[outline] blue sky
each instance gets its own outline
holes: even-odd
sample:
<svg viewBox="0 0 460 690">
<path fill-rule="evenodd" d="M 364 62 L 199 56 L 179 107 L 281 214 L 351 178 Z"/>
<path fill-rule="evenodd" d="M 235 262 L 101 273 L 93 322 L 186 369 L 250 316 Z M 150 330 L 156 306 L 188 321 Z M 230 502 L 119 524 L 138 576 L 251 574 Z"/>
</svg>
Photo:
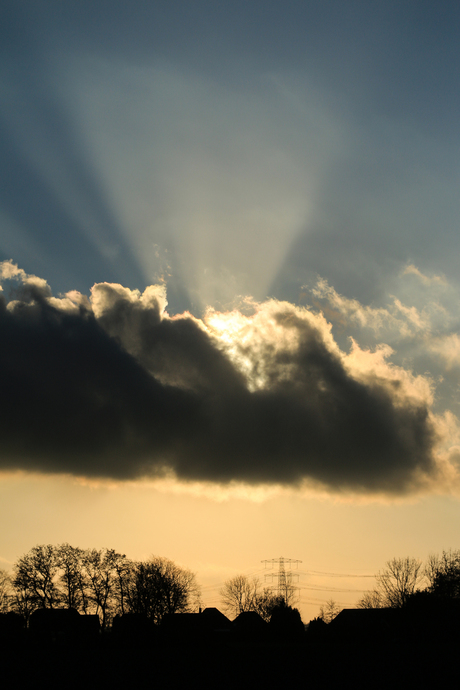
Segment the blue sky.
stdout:
<svg viewBox="0 0 460 690">
<path fill-rule="evenodd" d="M 5 174 L 1 207 L 6 228 L 1 258 L 15 258 L 28 271 L 45 275 L 55 289 L 87 289 L 96 280 L 110 280 L 141 289 L 169 265 L 169 295 L 177 310 L 207 306 L 195 292 L 206 287 L 209 299 L 232 300 L 234 292 L 297 300 L 300 285 L 319 272 L 340 291 L 367 302 L 384 298 L 387 285 L 407 262 L 455 278 L 458 146 L 457 36 L 459 11 L 455 3 L 393 2 L 255 3 L 83 3 L 6 3 L 2 25 L 2 168 Z M 267 263 L 265 271 L 254 266 Z"/>
</svg>

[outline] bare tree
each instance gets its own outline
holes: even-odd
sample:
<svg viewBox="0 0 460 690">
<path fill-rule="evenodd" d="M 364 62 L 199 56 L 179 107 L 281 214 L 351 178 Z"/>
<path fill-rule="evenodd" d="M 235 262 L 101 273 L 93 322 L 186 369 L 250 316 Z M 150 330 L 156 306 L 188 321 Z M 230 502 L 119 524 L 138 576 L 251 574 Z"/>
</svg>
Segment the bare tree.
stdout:
<svg viewBox="0 0 460 690">
<path fill-rule="evenodd" d="M 116 613 L 123 614 L 129 611 L 129 590 L 135 565 L 133 561 L 129 560 L 126 556 L 118 554 L 113 562 L 115 581 L 114 592 L 114 596 L 116 603 Z"/>
<path fill-rule="evenodd" d="M 131 612 L 142 613 L 155 623 L 160 623 L 165 614 L 187 612 L 192 611 L 200 593 L 195 574 L 189 570 L 182 568 L 169 559 L 158 557 L 152 557 L 149 561 L 134 563 L 130 573 L 129 584 L 125 592 L 126 601 L 125 608 Z"/>
<path fill-rule="evenodd" d="M 242 574 L 240 574 L 226 581 L 220 591 L 221 598 L 223 603 L 223 607 L 226 612 L 232 613 L 236 616 L 243 612 L 256 610 L 256 602 L 260 592 L 260 581 L 256 578 L 250 578 Z"/>
<path fill-rule="evenodd" d="M 338 604 L 333 599 L 329 599 L 324 605 L 320 607 L 320 611 L 319 618 L 323 620 L 326 623 L 330 623 L 338 614 L 342 610 Z"/>
<path fill-rule="evenodd" d="M 83 551 L 82 563 L 83 575 L 85 579 L 89 607 L 100 617 L 103 630 L 108 626 L 114 614 L 118 612 L 117 607 L 117 597 L 119 582 L 119 575 L 118 566 L 126 557 L 116 552 L 112 549 L 92 550 Z"/>
<path fill-rule="evenodd" d="M 440 568 L 440 557 L 436 554 L 430 554 L 425 565 L 424 570 L 424 574 L 428 583 L 428 588 L 430 591 L 433 587 Z"/>
<path fill-rule="evenodd" d="M 269 588 L 265 588 L 262 592 L 256 595 L 254 602 L 254 610 L 267 622 L 269 622 L 275 609 L 286 607 L 285 599 Z"/>
<path fill-rule="evenodd" d="M 394 558 L 386 563 L 386 567 L 376 575 L 376 588 L 371 591 L 365 592 L 362 598 L 358 603 L 358 608 L 381 608 L 385 607 L 394 608 L 400 608 L 406 604 L 411 596 L 417 591 L 418 586 L 424 578 L 427 572 L 422 569 L 422 562 L 414 558 L 407 557 L 403 558 Z"/>
<path fill-rule="evenodd" d="M 428 591 L 435 595 L 447 598 L 460 598 L 460 550 L 443 551 L 442 556 L 430 555 L 424 573 L 428 581 Z"/>
<path fill-rule="evenodd" d="M 163 609 L 162 615 L 169 613 L 187 612 L 192 610 L 194 603 L 199 597 L 200 591 L 196 581 L 196 576 L 192 571 L 182 568 L 169 559 L 158 557 L 153 557 L 146 563 L 150 568 L 156 571 L 159 585 L 158 589 Z"/>
<path fill-rule="evenodd" d="M 244 575 L 238 575 L 226 581 L 220 592 L 224 610 L 236 616 L 243 612 L 250 611 L 256 611 L 264 620 L 269 621 L 274 609 L 278 606 L 286 605 L 284 597 L 276 593 L 270 588 L 261 589 L 260 581 L 257 577 L 251 578 Z"/>
<path fill-rule="evenodd" d="M 288 607 L 293 607 L 297 603 L 299 598 L 298 591 L 297 587 L 293 584 L 291 579 L 292 575 L 291 573 L 286 573 L 286 582 L 283 587 L 278 596 L 281 597 L 284 602 L 284 605 Z"/>
<path fill-rule="evenodd" d="M 377 574 L 377 589 L 381 594 L 384 605 L 393 608 L 399 608 L 405 605 L 410 597 L 416 590 L 417 586 L 423 579 L 422 563 L 414 558 L 407 557 L 403 558 L 394 558 L 386 563 L 386 568 Z"/>
<path fill-rule="evenodd" d="M 5 613 L 10 610 L 12 603 L 12 599 L 13 591 L 12 587 L 11 578 L 6 570 L 0 569 L 0 613 Z"/>
<path fill-rule="evenodd" d="M 53 608 L 59 605 L 61 599 L 59 589 L 56 582 L 59 569 L 55 548 L 51 545 L 40 545 L 33 548 L 16 562 L 14 569 L 13 585 L 20 601 L 27 610 L 31 608 Z"/>
<path fill-rule="evenodd" d="M 74 608 L 80 611 L 83 610 L 86 614 L 88 607 L 88 600 L 87 583 L 84 575 L 83 566 L 84 551 L 77 547 L 73 547 L 67 543 L 59 545 L 55 550 L 56 561 L 60 571 L 58 583 L 61 596 L 61 602 L 68 608 Z"/>
<path fill-rule="evenodd" d="M 13 588 L 13 592 L 11 600 L 11 610 L 22 615 L 27 624 L 31 614 L 37 608 L 35 600 L 30 590 L 15 585 Z"/>
<path fill-rule="evenodd" d="M 94 613 L 99 616 L 103 628 L 107 628 L 114 615 L 129 612 L 143 612 L 157 624 L 166 613 L 186 612 L 197 608 L 200 592 L 194 573 L 178 566 L 167 558 L 153 557 L 147 562 L 135 563 L 112 549 L 94 549 L 82 550 L 65 543 L 56 547 L 49 545 L 35 547 L 15 564 L 12 585 L 11 608 L 28 618 L 36 608 L 54 608 L 61 605 L 86 613 Z M 7 601 L 5 592 L 9 581 L 6 575 L 0 579 L 0 612 Z"/>
<path fill-rule="evenodd" d="M 374 589 L 369 591 L 364 592 L 363 596 L 356 606 L 359 608 L 368 609 L 381 608 L 385 605 L 383 603 L 382 594 L 378 590 Z"/>
</svg>

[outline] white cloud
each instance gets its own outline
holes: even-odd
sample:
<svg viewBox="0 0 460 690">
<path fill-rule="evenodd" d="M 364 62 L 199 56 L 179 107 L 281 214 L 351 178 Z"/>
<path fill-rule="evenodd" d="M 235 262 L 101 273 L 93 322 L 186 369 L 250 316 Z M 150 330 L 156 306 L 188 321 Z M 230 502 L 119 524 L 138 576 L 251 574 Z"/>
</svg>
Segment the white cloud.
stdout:
<svg viewBox="0 0 460 690">
<path fill-rule="evenodd" d="M 440 285 L 447 285 L 446 277 L 436 275 L 428 276 L 422 273 L 419 268 L 412 264 L 408 264 L 403 271 L 403 275 L 413 275 L 417 277 L 425 286 Z"/>
<path fill-rule="evenodd" d="M 448 370 L 449 370 L 460 365 L 460 335 L 456 333 L 453 333 L 432 339 L 429 344 L 429 347 L 432 352 L 440 356 L 445 362 Z"/>
</svg>

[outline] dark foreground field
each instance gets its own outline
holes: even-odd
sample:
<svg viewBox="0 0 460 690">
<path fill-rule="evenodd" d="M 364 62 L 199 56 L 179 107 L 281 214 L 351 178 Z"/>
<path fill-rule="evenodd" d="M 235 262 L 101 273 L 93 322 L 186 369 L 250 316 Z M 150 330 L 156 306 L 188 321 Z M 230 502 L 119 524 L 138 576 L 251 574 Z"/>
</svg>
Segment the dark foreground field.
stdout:
<svg viewBox="0 0 460 690">
<path fill-rule="evenodd" d="M 7 644 L 0 649 L 2 687 L 58 687 L 107 688 L 111 687 L 220 688 L 271 687 L 292 682 L 301 688 L 346 686 L 357 688 L 391 687 L 424 688 L 447 682 L 451 685 L 458 672 L 458 641 L 440 640 L 439 644 L 402 639 L 377 646 L 370 642 L 357 644 L 352 642 L 324 640 L 287 642 L 196 644 L 192 642 L 172 644 L 152 644 L 102 639 L 95 644 L 71 646 L 59 643 Z"/>
</svg>

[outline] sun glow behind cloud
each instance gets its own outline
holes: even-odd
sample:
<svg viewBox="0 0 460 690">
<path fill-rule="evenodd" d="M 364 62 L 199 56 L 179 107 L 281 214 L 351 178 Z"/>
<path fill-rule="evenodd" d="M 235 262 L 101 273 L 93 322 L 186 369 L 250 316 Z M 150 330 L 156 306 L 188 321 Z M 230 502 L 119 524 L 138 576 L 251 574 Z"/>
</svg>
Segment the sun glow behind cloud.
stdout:
<svg viewBox="0 0 460 690">
<path fill-rule="evenodd" d="M 165 285 L 151 285 L 143 292 L 108 283 L 94 284 L 89 298 L 76 291 L 55 298 L 45 280 L 27 274 L 11 262 L 1 264 L 3 281 L 20 281 L 13 298 L 4 300 L 5 387 L 14 393 L 4 412 L 5 466 L 124 481 L 146 478 L 190 484 L 190 490 L 208 492 L 211 485 L 217 486 L 215 494 L 269 495 L 279 487 L 350 494 L 403 495 L 458 486 L 458 421 L 450 411 L 433 412 L 435 380 L 391 361 L 394 351 L 389 344 L 376 342 L 373 348 L 361 346 L 352 338 L 348 351 L 340 348 L 333 335 L 333 324 L 319 311 L 276 300 L 246 302 L 247 314 L 208 309 L 201 320 L 188 313 L 168 315 Z M 330 301 L 354 324 L 356 312 L 367 316 L 365 326 L 376 324 L 374 310 L 344 298 L 320 281 L 311 294 Z M 397 324 L 409 323 L 410 327 L 397 329 L 399 339 L 412 337 L 414 329 L 428 338 L 430 327 L 426 320 L 414 319 L 412 309 L 397 309 Z M 15 436 L 15 398 L 20 390 L 23 418 L 30 416 L 30 435 Z M 54 424 L 45 414 L 37 415 L 34 399 L 41 396 L 43 409 L 60 404 Z M 381 333 L 383 321 L 391 324 L 387 334 L 394 332 L 394 316 L 388 309 L 379 309 L 377 331 Z M 83 431 L 74 439 L 75 424 Z M 41 387 L 39 371 L 47 378 Z M 58 372 L 69 371 L 68 381 Z M 12 338 L 16 348 L 7 346 Z"/>
</svg>

